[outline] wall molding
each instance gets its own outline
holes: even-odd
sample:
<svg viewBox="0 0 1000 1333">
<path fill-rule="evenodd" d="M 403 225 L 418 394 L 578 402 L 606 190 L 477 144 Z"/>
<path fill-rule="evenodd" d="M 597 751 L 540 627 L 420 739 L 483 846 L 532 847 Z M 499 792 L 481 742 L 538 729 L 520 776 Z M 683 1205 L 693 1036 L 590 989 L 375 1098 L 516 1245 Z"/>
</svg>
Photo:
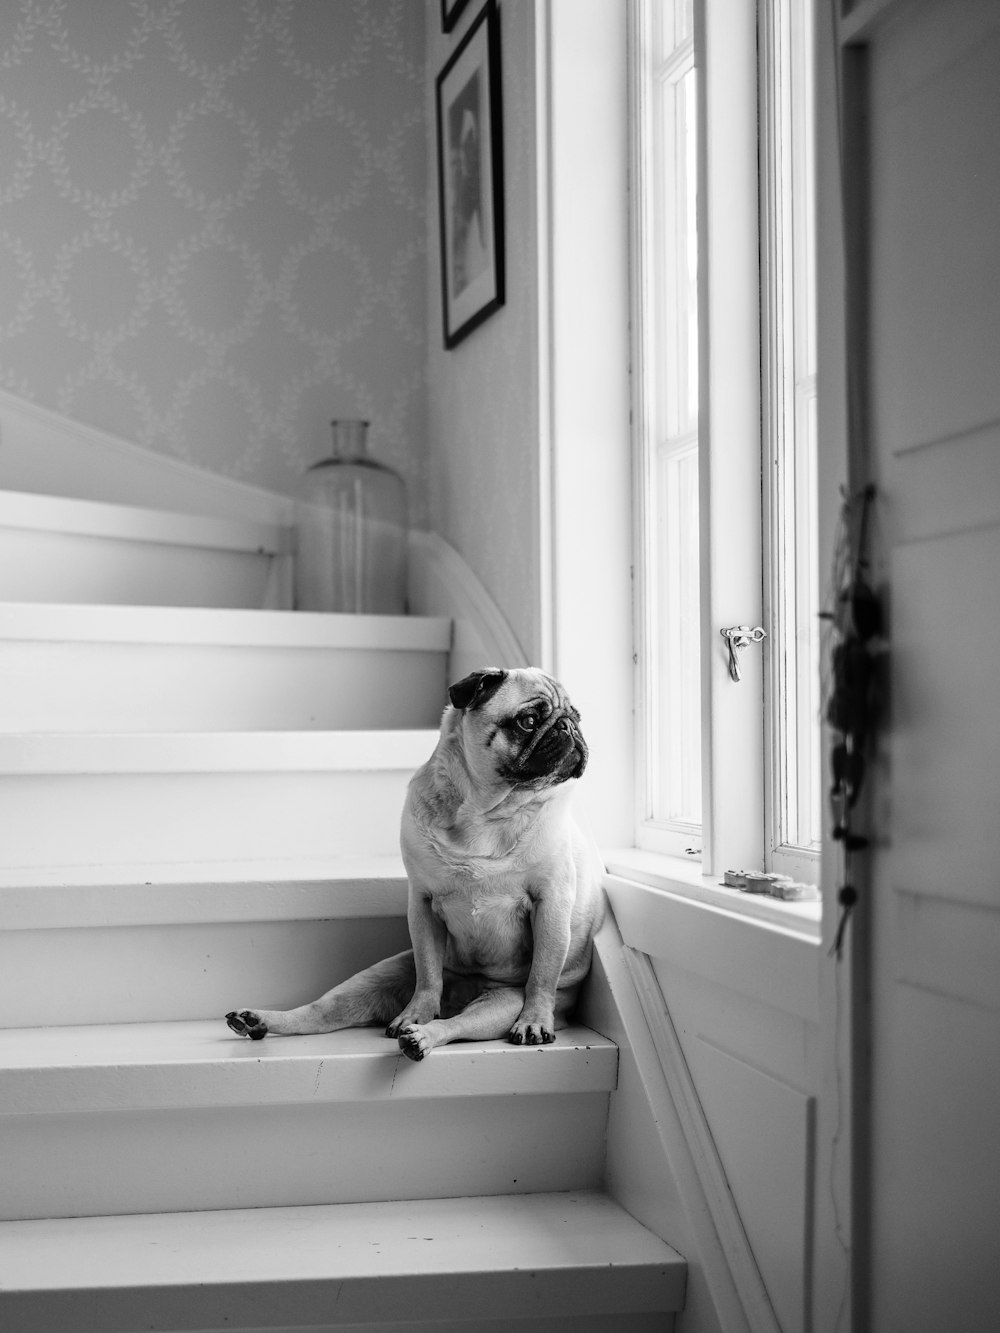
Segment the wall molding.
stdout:
<svg viewBox="0 0 1000 1333">
<path fill-rule="evenodd" d="M 939 539 L 961 532 L 994 526 L 1000 523 L 1000 419 L 940 438 L 894 451 L 900 463 L 894 500 L 894 520 L 898 527 L 900 544 Z"/>
<path fill-rule="evenodd" d="M 857 43 L 868 40 L 876 29 L 893 17 L 904 7 L 902 0 L 841 0 L 840 39 L 844 44 Z"/>
<path fill-rule="evenodd" d="M 894 980 L 978 1008 L 1000 1013 L 1000 978 L 995 965 L 1000 947 L 1000 914 L 995 905 L 942 899 L 896 886 L 894 900 L 894 927 L 897 941 Z"/>
<path fill-rule="evenodd" d="M 292 499 L 212 472 L 183 460 L 138 446 L 110 433 L 69 418 L 0 389 L 0 487 L 11 490 L 56 495 L 85 500 L 141 506 L 184 513 L 283 524 L 292 522 Z"/>
<path fill-rule="evenodd" d="M 615 1034 L 631 1052 L 646 1107 L 676 1189 L 683 1216 L 677 1233 L 668 1219 L 646 1216 L 642 1198 L 630 1200 L 626 1184 L 620 1201 L 648 1225 L 656 1226 L 665 1240 L 686 1255 L 691 1265 L 701 1271 L 701 1280 L 690 1294 L 697 1301 L 698 1294 L 709 1300 L 715 1317 L 705 1324 L 726 1333 L 757 1333 L 746 1309 L 711 1210 L 677 1106 L 675 1091 L 663 1066 L 629 963 L 631 951 L 623 942 L 612 910 L 595 938 L 595 950 L 621 1030 Z M 698 1328 L 703 1324 L 694 1308 L 688 1312 Z M 616 1180 L 609 1181 L 614 1193 Z"/>
<path fill-rule="evenodd" d="M 530 665 L 522 647 L 499 607 L 459 553 L 435 532 L 415 531 L 410 534 L 409 598 L 411 614 L 447 616 L 454 622 L 449 664 L 449 680 L 456 680 L 473 670 L 487 666 L 519 667 Z"/>
<path fill-rule="evenodd" d="M 707 1212 L 718 1240 L 715 1264 L 724 1263 L 728 1271 L 728 1286 L 738 1300 L 744 1318 L 737 1323 L 732 1312 L 719 1311 L 724 1328 L 746 1327 L 752 1333 L 782 1333 L 749 1242 L 683 1049 L 648 956 L 628 946 L 623 946 L 623 959 L 650 1035 L 653 1050 L 671 1098 L 701 1196 L 699 1206 Z"/>
</svg>

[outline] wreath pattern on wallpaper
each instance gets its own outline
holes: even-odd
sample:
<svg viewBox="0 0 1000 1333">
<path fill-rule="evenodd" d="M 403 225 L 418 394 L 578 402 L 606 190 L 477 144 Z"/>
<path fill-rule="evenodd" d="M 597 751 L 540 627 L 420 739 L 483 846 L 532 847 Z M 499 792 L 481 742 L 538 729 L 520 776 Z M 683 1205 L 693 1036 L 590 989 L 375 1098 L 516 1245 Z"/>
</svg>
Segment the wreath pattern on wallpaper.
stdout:
<svg viewBox="0 0 1000 1333">
<path fill-rule="evenodd" d="M 27 0 L 0 9 L 0 386 L 40 404 L 157 450 L 281 490 L 326 446 L 326 420 L 337 413 L 371 417 L 381 452 L 411 477 L 418 463 L 406 445 L 423 403 L 426 171 L 422 10 L 401 0 L 347 0 L 305 7 L 287 0 Z"/>
</svg>

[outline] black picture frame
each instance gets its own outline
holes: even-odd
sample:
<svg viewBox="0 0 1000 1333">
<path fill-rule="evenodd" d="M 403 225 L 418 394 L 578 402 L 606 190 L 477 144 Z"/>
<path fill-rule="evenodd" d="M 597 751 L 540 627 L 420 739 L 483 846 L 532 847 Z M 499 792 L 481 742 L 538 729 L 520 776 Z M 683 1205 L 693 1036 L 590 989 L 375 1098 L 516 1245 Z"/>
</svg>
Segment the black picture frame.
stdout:
<svg viewBox="0 0 1000 1333">
<path fill-rule="evenodd" d="M 441 0 L 442 20 L 443 31 L 447 33 L 451 31 L 468 4 L 470 0 Z"/>
<path fill-rule="evenodd" d="M 437 145 L 442 308 L 445 348 L 452 349 L 505 303 L 505 281 L 500 23 L 496 0 L 488 0 L 436 79 Z"/>
</svg>

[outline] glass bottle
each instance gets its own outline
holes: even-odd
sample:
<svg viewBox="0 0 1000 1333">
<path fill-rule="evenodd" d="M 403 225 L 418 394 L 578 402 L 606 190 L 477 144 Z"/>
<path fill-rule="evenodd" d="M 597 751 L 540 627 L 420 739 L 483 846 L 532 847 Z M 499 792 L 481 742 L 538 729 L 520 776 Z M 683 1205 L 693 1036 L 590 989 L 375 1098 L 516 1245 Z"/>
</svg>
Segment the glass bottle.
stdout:
<svg viewBox="0 0 1000 1333">
<path fill-rule="evenodd" d="M 406 608 L 408 522 L 405 483 L 399 474 L 367 453 L 367 420 L 333 420 L 333 453 L 310 467 L 303 476 L 296 502 L 296 552 L 294 564 L 294 602 L 296 610 L 380 614 L 405 614 Z"/>
</svg>

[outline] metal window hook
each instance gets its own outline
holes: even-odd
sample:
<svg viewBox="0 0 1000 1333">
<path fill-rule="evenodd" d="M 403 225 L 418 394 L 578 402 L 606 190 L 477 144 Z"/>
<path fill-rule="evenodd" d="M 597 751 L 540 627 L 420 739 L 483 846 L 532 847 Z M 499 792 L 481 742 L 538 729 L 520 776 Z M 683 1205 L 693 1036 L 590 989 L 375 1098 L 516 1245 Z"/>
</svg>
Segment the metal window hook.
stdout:
<svg viewBox="0 0 1000 1333">
<path fill-rule="evenodd" d="M 738 683 L 741 679 L 741 673 L 737 653 L 753 643 L 761 643 L 767 636 L 766 631 L 760 626 L 753 627 L 745 625 L 739 625 L 720 629 L 720 633 L 726 640 L 729 653 L 729 672 L 732 679 Z"/>
</svg>

